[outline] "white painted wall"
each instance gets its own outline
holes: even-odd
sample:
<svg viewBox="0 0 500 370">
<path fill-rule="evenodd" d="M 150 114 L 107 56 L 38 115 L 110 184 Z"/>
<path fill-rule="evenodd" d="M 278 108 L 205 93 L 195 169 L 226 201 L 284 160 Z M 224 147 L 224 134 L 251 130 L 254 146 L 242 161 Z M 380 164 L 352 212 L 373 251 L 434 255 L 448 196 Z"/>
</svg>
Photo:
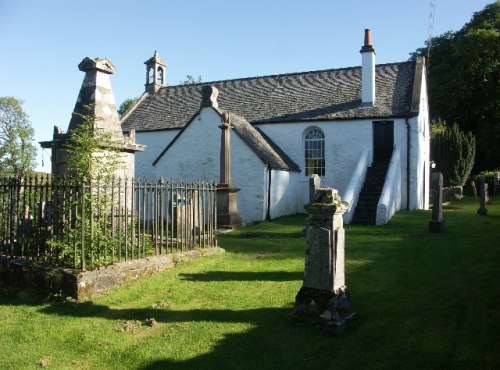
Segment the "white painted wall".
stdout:
<svg viewBox="0 0 500 370">
<path fill-rule="evenodd" d="M 265 219 L 267 207 L 266 195 L 267 191 L 266 187 L 267 167 L 233 130 L 231 130 L 231 152 L 232 174 L 233 185 L 241 190 L 237 193 L 238 205 L 238 209 L 244 223 L 248 224 Z M 220 128 L 219 131 L 219 142 L 220 140 Z"/>
<path fill-rule="evenodd" d="M 353 171 L 362 152 L 368 147 L 369 153 L 369 164 L 373 159 L 372 121 L 353 120 L 351 121 L 326 121 L 306 123 L 300 122 L 281 124 L 259 124 L 258 127 L 267 135 L 292 159 L 297 163 L 302 170 L 299 181 L 308 182 L 304 170 L 304 132 L 311 127 L 317 127 L 324 131 L 325 137 L 325 153 L 326 161 L 325 176 L 320 177 L 322 186 L 334 187 L 339 190 L 341 197 L 345 191 Z M 303 189 L 308 195 L 307 184 Z M 307 203 L 307 194 L 303 198 Z"/>
<path fill-rule="evenodd" d="M 203 109 L 200 113 L 178 138 L 154 167 L 154 176 L 180 180 L 185 179 L 210 180 L 214 181 L 218 180 L 219 176 L 220 138 L 220 130 L 217 126 L 221 124 L 221 117 L 212 109 Z M 167 143 L 158 151 L 160 152 L 166 147 Z"/>
<path fill-rule="evenodd" d="M 271 210 L 270 214 L 271 218 L 297 213 L 304 212 L 304 205 L 308 202 L 307 198 L 309 194 L 308 189 L 308 182 L 302 181 L 300 173 L 276 170 L 271 170 Z"/>
<path fill-rule="evenodd" d="M 136 143 L 146 145 L 146 148 L 144 152 L 136 152 L 135 157 L 135 176 L 138 177 L 144 178 L 157 176 L 154 168 L 152 163 L 177 134 L 181 130 L 163 130 L 161 131 L 152 131 L 136 132 Z M 159 175 L 165 178 L 172 177 L 164 173 Z"/>
</svg>

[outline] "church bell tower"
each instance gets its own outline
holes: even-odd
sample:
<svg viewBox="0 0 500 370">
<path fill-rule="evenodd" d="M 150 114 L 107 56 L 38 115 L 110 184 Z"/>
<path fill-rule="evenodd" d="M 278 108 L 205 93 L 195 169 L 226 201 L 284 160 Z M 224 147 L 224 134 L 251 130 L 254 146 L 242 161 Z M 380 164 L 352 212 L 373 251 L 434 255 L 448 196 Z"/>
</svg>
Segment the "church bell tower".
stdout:
<svg viewBox="0 0 500 370">
<path fill-rule="evenodd" d="M 156 50 L 153 56 L 143 63 L 146 65 L 146 78 L 145 91 L 149 93 L 154 93 L 158 91 L 162 87 L 166 87 L 166 66 L 165 62 L 161 59 Z"/>
</svg>

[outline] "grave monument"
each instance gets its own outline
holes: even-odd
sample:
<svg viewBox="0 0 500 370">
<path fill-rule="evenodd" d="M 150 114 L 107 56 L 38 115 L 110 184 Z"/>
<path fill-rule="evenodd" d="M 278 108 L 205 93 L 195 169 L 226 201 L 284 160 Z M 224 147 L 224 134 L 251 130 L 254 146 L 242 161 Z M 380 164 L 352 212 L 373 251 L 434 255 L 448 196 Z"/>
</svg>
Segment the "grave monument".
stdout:
<svg viewBox="0 0 500 370">
<path fill-rule="evenodd" d="M 330 188 L 318 188 L 315 193 L 311 203 L 305 206 L 308 213 L 306 232 L 307 239 L 303 285 L 296 296 L 295 301 L 295 307 L 292 315 L 296 319 L 312 323 L 331 334 L 336 335 L 341 333 L 345 328 L 347 321 L 355 315 L 350 306 L 350 299 L 345 284 L 344 257 L 345 239 L 342 216 L 346 209 L 346 205 L 342 203 L 336 189 Z M 311 181 L 311 186 L 314 186 L 314 181 Z"/>
</svg>

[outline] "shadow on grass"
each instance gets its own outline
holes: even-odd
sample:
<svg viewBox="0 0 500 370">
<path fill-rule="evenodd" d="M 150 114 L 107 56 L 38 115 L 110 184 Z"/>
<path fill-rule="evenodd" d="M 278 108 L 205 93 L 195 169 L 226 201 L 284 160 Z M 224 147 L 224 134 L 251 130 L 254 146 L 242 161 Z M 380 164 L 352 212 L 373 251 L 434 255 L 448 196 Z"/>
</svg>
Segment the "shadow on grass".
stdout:
<svg viewBox="0 0 500 370">
<path fill-rule="evenodd" d="M 237 235 L 237 237 L 242 238 L 248 238 L 271 239 L 288 239 L 301 238 L 305 238 L 304 234 L 301 232 L 290 232 L 286 233 L 272 232 L 254 231 L 256 232 L 242 232 Z"/>
<path fill-rule="evenodd" d="M 241 272 L 223 271 L 213 271 L 209 272 L 194 274 L 181 274 L 179 275 L 182 280 L 197 281 L 292 281 L 301 280 L 303 277 L 303 272 L 274 271 L 266 272 L 257 272 L 245 271 Z"/>
<path fill-rule="evenodd" d="M 169 333 L 183 327 L 187 330 L 197 331 L 197 322 L 205 326 L 207 322 L 216 323 L 243 323 L 250 324 L 248 328 L 242 328 L 240 332 L 231 332 L 231 326 L 226 328 L 222 338 L 216 333 L 203 336 L 204 340 L 213 341 L 210 351 L 189 359 L 176 361 L 171 358 L 163 358 L 137 367 L 141 369 L 222 369 L 245 368 L 325 368 L 331 367 L 342 340 L 335 341 L 323 334 L 317 332 L 313 327 L 300 322 L 293 321 L 290 317 L 292 307 L 239 310 L 174 310 L 153 308 L 135 309 L 115 309 L 102 305 L 95 305 L 88 302 L 48 306 L 40 311 L 49 314 L 74 317 L 98 317 L 117 321 L 121 323 L 128 321 L 141 321 L 145 327 L 147 319 L 154 318 L 158 324 L 148 330 L 161 330 L 161 334 L 168 337 Z M 160 324 L 172 324 L 169 328 Z M 319 345 L 325 351 L 317 351 Z M 310 351 L 312 342 L 314 350 Z M 195 336 L 196 340 L 201 340 Z"/>
</svg>

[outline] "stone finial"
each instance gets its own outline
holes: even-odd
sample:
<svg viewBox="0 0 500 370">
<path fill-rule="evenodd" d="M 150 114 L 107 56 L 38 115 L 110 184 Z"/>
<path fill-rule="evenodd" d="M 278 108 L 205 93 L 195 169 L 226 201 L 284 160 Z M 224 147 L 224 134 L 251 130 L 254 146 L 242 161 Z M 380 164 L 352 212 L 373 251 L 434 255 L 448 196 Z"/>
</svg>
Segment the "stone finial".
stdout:
<svg viewBox="0 0 500 370">
<path fill-rule="evenodd" d="M 211 107 L 214 108 L 218 108 L 218 102 L 217 100 L 219 92 L 217 88 L 213 86 L 204 86 L 202 90 L 203 97 L 202 99 L 201 108 Z"/>
<path fill-rule="evenodd" d="M 87 57 L 82 60 L 78 66 L 79 70 L 85 72 L 95 70 L 103 72 L 108 74 L 112 74 L 116 72 L 116 68 L 108 59 L 104 58 L 91 58 Z"/>
<path fill-rule="evenodd" d="M 61 127 L 60 129 L 57 125 L 54 125 L 54 129 L 53 131 L 54 135 L 57 135 L 62 133 Z"/>
</svg>

